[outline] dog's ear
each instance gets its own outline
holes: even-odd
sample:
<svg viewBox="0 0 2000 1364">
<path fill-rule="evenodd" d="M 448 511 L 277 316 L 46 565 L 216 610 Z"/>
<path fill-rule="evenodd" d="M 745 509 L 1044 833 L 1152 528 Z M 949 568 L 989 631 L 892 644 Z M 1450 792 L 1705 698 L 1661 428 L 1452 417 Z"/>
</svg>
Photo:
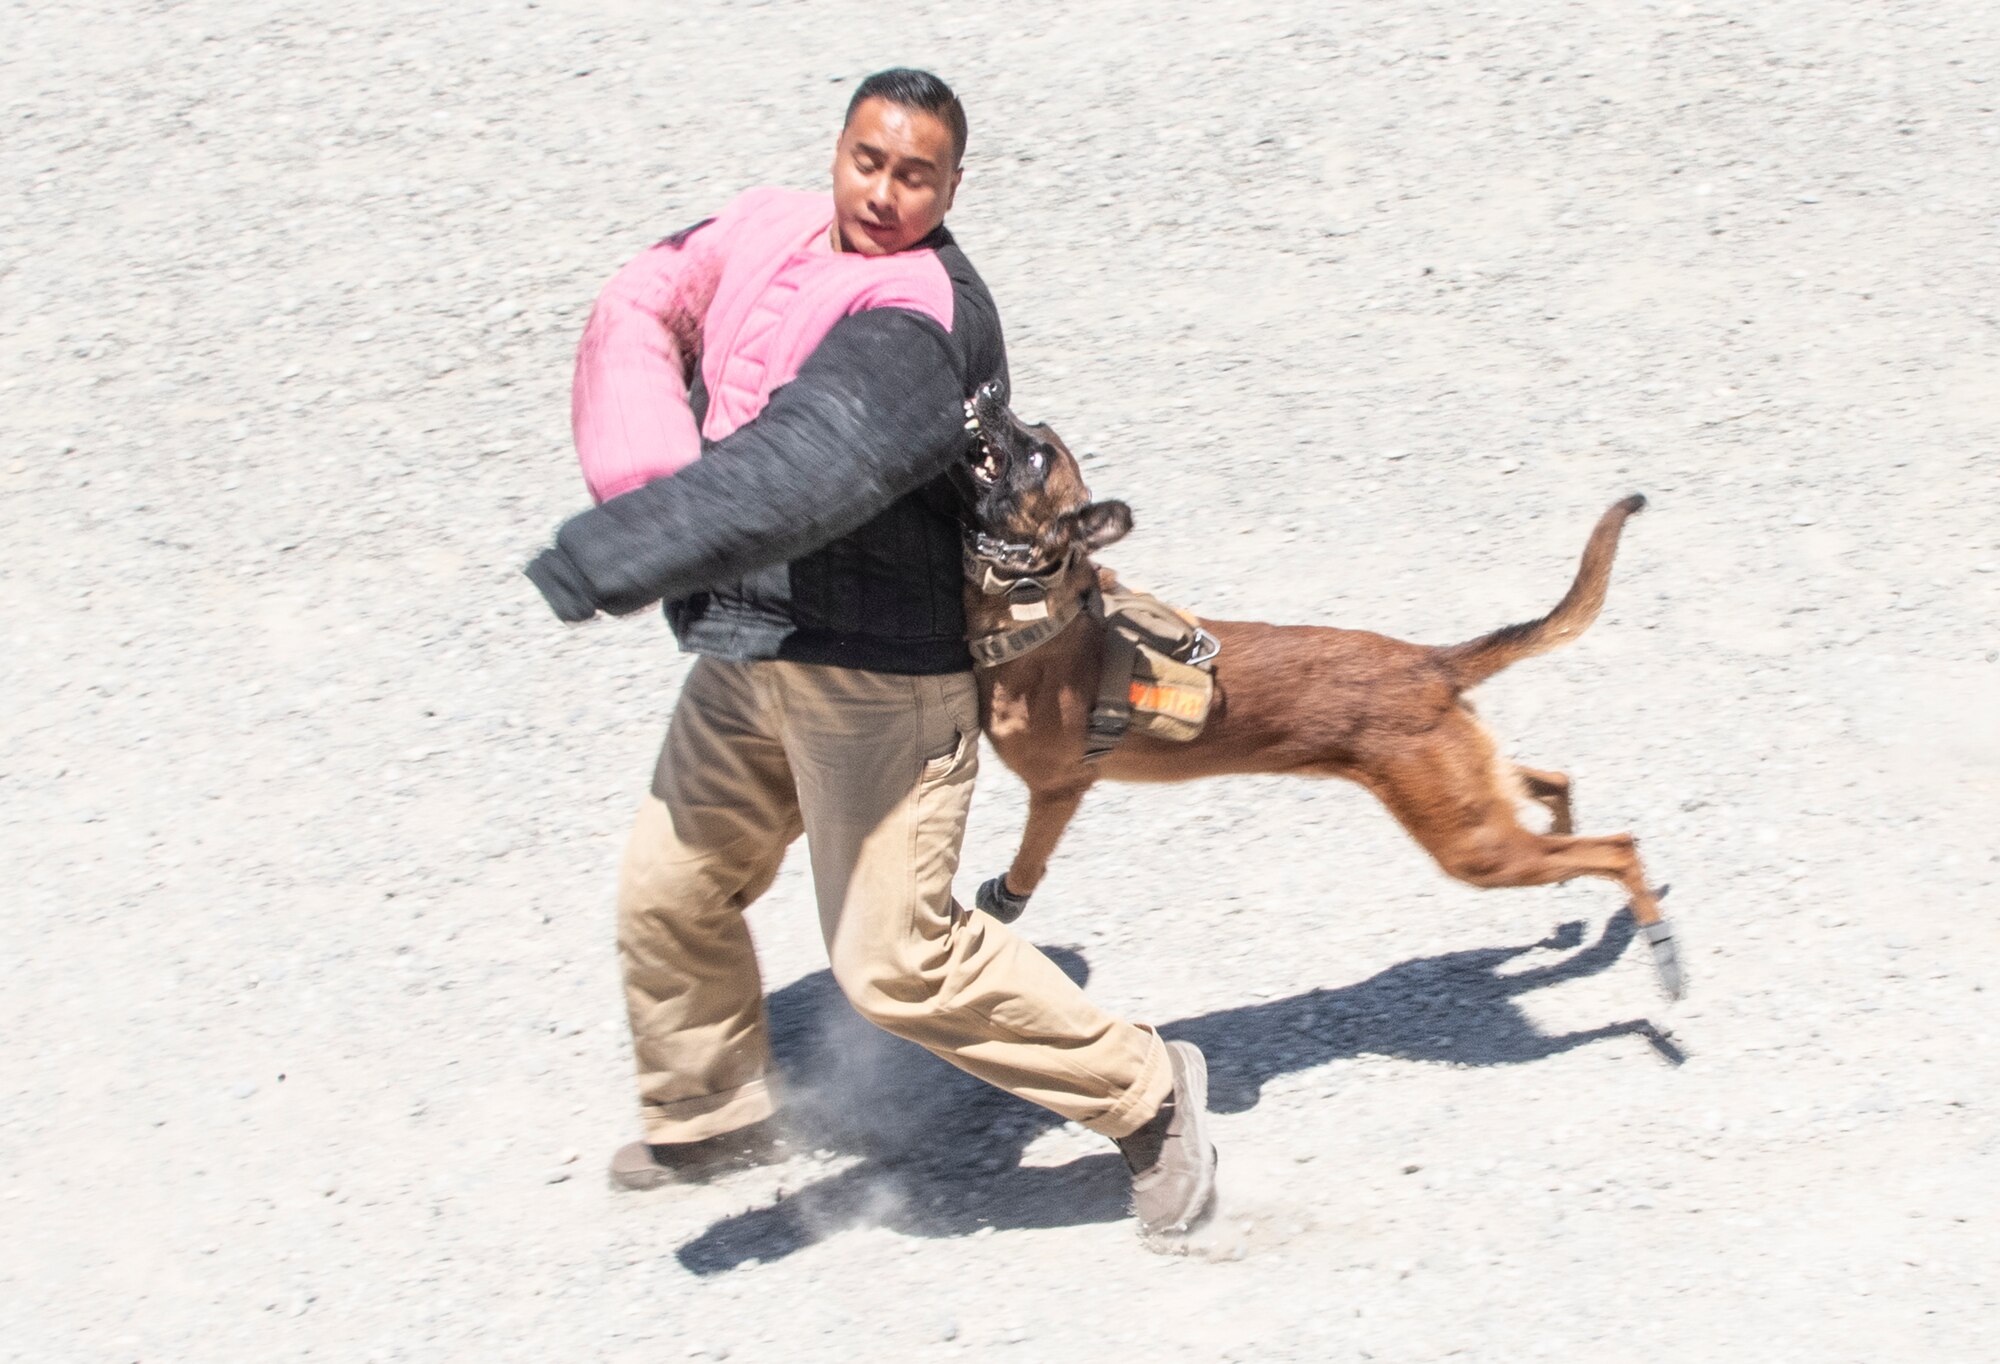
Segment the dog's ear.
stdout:
<svg viewBox="0 0 2000 1364">
<path fill-rule="evenodd" d="M 1133 529 L 1133 517 L 1129 505 L 1121 501 L 1109 500 L 1088 504 L 1078 514 L 1078 524 L 1082 534 L 1084 547 L 1091 552 L 1112 544 L 1125 537 Z"/>
</svg>

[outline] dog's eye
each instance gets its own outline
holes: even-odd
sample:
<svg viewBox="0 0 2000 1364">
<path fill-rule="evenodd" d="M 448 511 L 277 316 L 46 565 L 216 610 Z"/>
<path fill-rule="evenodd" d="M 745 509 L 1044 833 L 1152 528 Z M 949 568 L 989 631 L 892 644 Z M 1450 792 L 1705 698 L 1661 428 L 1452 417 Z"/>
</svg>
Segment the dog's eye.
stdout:
<svg viewBox="0 0 2000 1364">
<path fill-rule="evenodd" d="M 1044 453 L 1039 449 L 1030 451 L 1029 460 L 1032 468 L 1038 471 L 1043 469 L 1045 461 Z"/>
</svg>

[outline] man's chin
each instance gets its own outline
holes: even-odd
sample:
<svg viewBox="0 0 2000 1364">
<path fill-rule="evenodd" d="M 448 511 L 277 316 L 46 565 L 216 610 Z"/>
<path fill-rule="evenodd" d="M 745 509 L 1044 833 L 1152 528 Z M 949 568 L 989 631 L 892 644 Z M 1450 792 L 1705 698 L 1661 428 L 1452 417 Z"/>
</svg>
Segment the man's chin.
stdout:
<svg viewBox="0 0 2000 1364">
<path fill-rule="evenodd" d="M 849 252 L 866 256 L 881 256 L 901 251 L 913 244 L 913 240 L 905 240 L 905 234 L 897 229 L 872 229 L 861 223 L 851 223 L 840 226 L 842 245 Z"/>
</svg>

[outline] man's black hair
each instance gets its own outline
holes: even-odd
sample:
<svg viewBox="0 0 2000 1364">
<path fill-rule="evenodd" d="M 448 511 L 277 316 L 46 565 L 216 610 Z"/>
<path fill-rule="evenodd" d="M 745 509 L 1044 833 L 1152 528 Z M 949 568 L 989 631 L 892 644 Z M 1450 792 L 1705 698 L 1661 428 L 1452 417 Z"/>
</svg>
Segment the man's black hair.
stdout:
<svg viewBox="0 0 2000 1364">
<path fill-rule="evenodd" d="M 962 160 L 968 136 L 967 120 L 959 99 L 947 84 L 930 72 L 909 68 L 892 68 L 868 76 L 854 92 L 847 109 L 845 122 L 851 122 L 855 110 L 868 99 L 881 98 L 900 106 L 930 113 L 941 120 L 952 135 L 954 167 Z"/>
</svg>

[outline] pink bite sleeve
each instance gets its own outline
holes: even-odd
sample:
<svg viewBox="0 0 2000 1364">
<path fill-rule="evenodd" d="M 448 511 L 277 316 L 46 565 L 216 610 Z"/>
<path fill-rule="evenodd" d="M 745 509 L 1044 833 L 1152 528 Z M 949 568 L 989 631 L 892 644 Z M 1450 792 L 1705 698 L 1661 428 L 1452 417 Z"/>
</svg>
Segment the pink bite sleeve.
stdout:
<svg viewBox="0 0 2000 1364">
<path fill-rule="evenodd" d="M 700 456 L 700 437 L 688 398 L 688 384 L 702 345 L 702 324 L 722 269 L 724 232 L 714 222 L 648 249 L 618 272 L 598 297 L 577 352 L 572 394 L 572 429 L 578 456 L 590 494 L 599 502 L 681 469 Z"/>
</svg>

